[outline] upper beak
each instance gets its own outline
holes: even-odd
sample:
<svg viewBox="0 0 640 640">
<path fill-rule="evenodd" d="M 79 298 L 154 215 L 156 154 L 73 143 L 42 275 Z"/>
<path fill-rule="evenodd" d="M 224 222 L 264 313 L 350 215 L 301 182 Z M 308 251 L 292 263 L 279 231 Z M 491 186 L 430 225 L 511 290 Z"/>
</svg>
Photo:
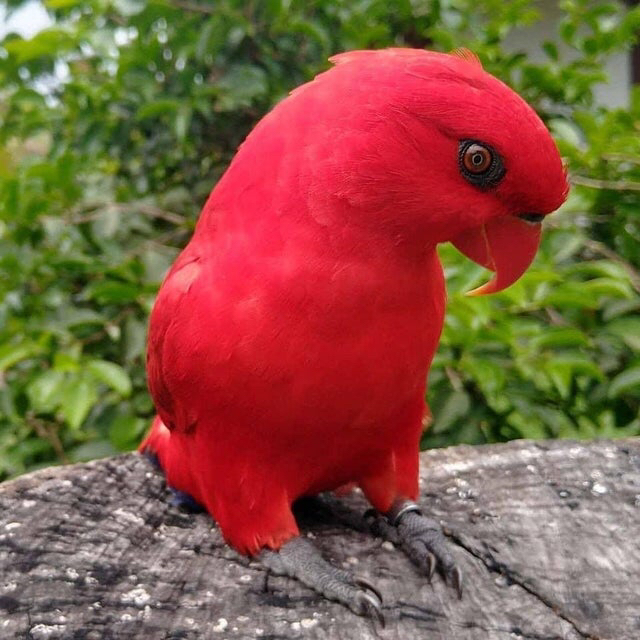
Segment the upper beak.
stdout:
<svg viewBox="0 0 640 640">
<path fill-rule="evenodd" d="M 522 214 L 518 216 L 510 215 L 497 218 L 481 226 L 465 231 L 451 240 L 455 247 L 465 255 L 475 262 L 495 272 L 495 276 L 487 283 L 467 293 L 473 296 L 499 292 L 514 283 L 526 270 L 534 259 L 540 240 L 542 214 Z"/>
</svg>

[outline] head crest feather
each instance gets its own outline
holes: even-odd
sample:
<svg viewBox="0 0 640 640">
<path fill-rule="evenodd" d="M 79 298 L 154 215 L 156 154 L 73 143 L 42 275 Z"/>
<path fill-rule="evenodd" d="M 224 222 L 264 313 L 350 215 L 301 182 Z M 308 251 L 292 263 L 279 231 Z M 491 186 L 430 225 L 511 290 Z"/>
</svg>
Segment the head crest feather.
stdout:
<svg viewBox="0 0 640 640">
<path fill-rule="evenodd" d="M 464 60 L 480 70 L 484 70 L 481 61 L 477 55 L 469 49 L 462 47 L 454 49 L 450 53 L 450 55 L 460 58 Z"/>
</svg>

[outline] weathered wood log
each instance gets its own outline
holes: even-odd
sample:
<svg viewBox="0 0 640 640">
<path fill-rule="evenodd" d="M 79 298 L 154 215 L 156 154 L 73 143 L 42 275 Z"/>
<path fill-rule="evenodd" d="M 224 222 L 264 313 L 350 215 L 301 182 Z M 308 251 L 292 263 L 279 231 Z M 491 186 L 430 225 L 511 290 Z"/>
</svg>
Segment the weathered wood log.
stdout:
<svg viewBox="0 0 640 640">
<path fill-rule="evenodd" d="M 297 638 L 350 639 L 383 638 L 447 640 L 543 640 L 561 639 L 638 640 L 640 629 L 640 439 L 609 442 L 516 442 L 496 446 L 452 448 L 427 452 L 422 457 L 422 502 L 426 510 L 444 523 L 465 578 L 465 592 L 462 601 L 437 577 L 431 586 L 397 549 L 370 536 L 345 526 L 323 508 L 307 506 L 301 515 L 304 530 L 333 562 L 351 567 L 375 584 L 384 595 L 387 628 L 383 631 L 338 604 L 327 602 L 294 580 L 271 576 L 227 547 L 208 515 L 187 513 L 170 504 L 162 476 L 145 458 L 132 454 L 85 464 L 43 470 L 0 485 L 0 639 L 126 639 Z M 345 500 L 354 510 L 367 507 L 356 493 Z"/>
</svg>

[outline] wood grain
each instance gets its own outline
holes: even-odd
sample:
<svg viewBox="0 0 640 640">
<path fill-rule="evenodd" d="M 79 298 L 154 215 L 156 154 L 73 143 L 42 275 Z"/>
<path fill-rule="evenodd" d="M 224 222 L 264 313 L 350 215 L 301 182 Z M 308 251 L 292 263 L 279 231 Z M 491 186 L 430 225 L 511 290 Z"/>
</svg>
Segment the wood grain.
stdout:
<svg viewBox="0 0 640 640">
<path fill-rule="evenodd" d="M 393 546 L 343 524 L 344 517 L 311 501 L 298 512 L 304 530 L 333 562 L 351 568 L 374 583 L 383 593 L 388 624 L 385 630 L 318 596 L 293 580 L 266 575 L 263 569 L 228 548 L 208 515 L 187 513 L 170 504 L 162 476 L 145 458 L 131 454 L 80 465 L 47 469 L 0 485 L 0 639 L 56 640 L 269 638 L 357 639 L 502 640 L 638 640 L 640 633 L 640 439 L 583 443 L 523 441 L 482 447 L 456 447 L 422 454 L 422 505 L 445 525 L 465 578 L 465 594 L 460 602 L 438 576 L 431 586 Z M 354 494 L 342 500 L 355 514 L 367 508 L 360 495 Z"/>
</svg>

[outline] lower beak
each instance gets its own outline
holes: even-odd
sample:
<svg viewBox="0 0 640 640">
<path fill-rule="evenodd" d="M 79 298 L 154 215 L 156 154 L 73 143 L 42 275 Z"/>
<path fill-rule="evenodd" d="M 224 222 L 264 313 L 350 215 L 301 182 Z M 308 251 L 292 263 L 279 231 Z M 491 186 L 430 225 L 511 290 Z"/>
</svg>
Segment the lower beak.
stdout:
<svg viewBox="0 0 640 640">
<path fill-rule="evenodd" d="M 514 283 L 526 270 L 534 259 L 540 242 L 541 224 L 537 222 L 531 222 L 513 215 L 497 218 L 479 227 L 463 232 L 451 240 L 455 247 L 473 261 L 495 272 L 495 276 L 487 283 L 467 293 L 472 296 L 499 292 Z"/>
</svg>

